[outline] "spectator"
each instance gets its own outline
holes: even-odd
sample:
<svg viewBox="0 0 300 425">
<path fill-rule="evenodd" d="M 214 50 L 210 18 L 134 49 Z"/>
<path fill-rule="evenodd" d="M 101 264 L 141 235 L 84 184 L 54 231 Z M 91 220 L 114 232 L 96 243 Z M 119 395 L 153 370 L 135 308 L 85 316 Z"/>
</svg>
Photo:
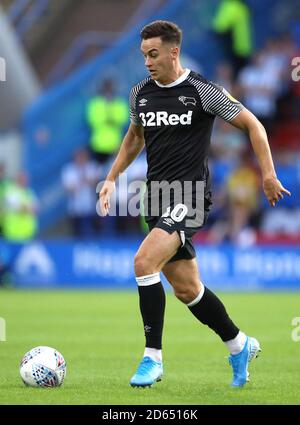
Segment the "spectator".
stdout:
<svg viewBox="0 0 300 425">
<path fill-rule="evenodd" d="M 243 133 L 224 121 L 225 120 L 217 120 L 215 127 L 213 131 L 211 149 L 211 161 L 212 181 L 214 189 L 213 202 L 214 207 L 211 212 L 209 219 L 208 224 L 211 225 L 222 218 L 226 209 L 226 195 L 227 197 L 225 182 L 226 182 L 230 174 L 236 169 L 240 156 L 247 145 L 247 142 Z"/>
<path fill-rule="evenodd" d="M 88 151 L 84 149 L 75 150 L 73 161 L 64 166 L 62 172 L 62 183 L 67 193 L 68 201 L 68 210 L 71 221 L 73 234 L 74 236 L 81 237 L 95 236 L 97 219 L 96 212 L 96 185 L 100 178 L 101 171 L 98 165 L 95 161 L 90 160 Z"/>
<path fill-rule="evenodd" d="M 227 205 L 224 209 L 228 211 L 225 217 L 226 221 L 221 222 L 212 228 L 209 238 L 210 242 L 218 242 L 225 240 L 235 243 L 240 244 L 250 243 L 254 242 L 253 237 L 253 233 L 249 230 L 252 220 L 255 219 L 259 209 L 259 189 L 260 185 L 257 173 L 252 164 L 251 157 L 246 149 L 241 156 L 239 165 L 228 177 L 226 188 L 226 199 Z M 247 232 L 247 240 L 245 241 L 244 237 Z"/>
<path fill-rule="evenodd" d="M 37 217 L 38 203 L 37 199 L 33 191 L 28 186 L 28 177 L 25 172 L 21 172 L 18 176 L 15 182 L 9 183 L 5 187 L 3 199 L 4 208 L 2 225 L 3 235 L 5 239 L 14 242 L 22 242 L 27 241 L 35 237 L 38 229 L 38 221 Z"/>
<path fill-rule="evenodd" d="M 250 225 L 250 221 L 254 214 L 257 213 L 259 206 L 259 190 L 260 184 L 258 175 L 251 162 L 251 155 L 249 158 L 249 152 L 245 151 L 240 160 L 240 163 L 238 167 L 229 177 L 227 184 L 227 189 L 230 213 L 230 217 L 228 233 L 230 241 L 237 241 L 241 231 Z"/>
<path fill-rule="evenodd" d="M 93 156 L 100 164 L 105 164 L 112 155 L 116 153 L 122 140 L 123 134 L 123 128 L 129 119 L 129 111 L 127 101 L 115 95 L 115 88 L 112 80 L 105 80 L 98 95 L 90 99 L 87 105 L 87 120 L 91 130 L 90 146 Z"/>
<path fill-rule="evenodd" d="M 271 130 L 276 111 L 276 101 L 278 94 L 278 89 L 280 84 L 280 80 L 277 73 L 270 73 L 270 68 L 267 62 L 265 52 L 261 51 L 254 55 L 251 64 L 243 69 L 239 75 L 239 81 L 243 104 L 253 112 L 262 123 L 269 134 Z"/>
<path fill-rule="evenodd" d="M 251 32 L 251 20 L 249 8 L 242 0 L 222 0 L 217 11 L 213 21 L 213 29 L 221 38 L 229 61 L 232 65 L 236 76 L 240 69 L 247 65 L 248 59 L 251 55 L 253 50 Z"/>
<path fill-rule="evenodd" d="M 277 82 L 276 99 L 276 114 L 277 122 L 283 119 L 286 120 L 293 118 L 294 114 L 294 107 L 292 98 L 291 75 L 291 71 L 290 66 L 292 59 L 296 54 L 295 46 L 289 33 L 282 35 L 280 38 L 270 39 L 266 42 L 266 46 L 264 50 L 265 60 L 264 68 L 266 68 L 270 78 Z"/>
</svg>

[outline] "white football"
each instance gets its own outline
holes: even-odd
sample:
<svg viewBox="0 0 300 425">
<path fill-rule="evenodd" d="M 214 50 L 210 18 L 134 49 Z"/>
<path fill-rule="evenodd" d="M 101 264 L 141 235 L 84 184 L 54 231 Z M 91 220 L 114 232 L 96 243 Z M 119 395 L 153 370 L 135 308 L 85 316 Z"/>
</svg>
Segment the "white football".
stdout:
<svg viewBox="0 0 300 425">
<path fill-rule="evenodd" d="M 66 375 L 66 363 L 64 358 L 60 352 L 53 348 L 46 346 L 38 346 L 26 353 L 22 359 L 20 365 L 20 374 L 24 384 L 33 387 L 56 387 L 62 384 Z"/>
</svg>

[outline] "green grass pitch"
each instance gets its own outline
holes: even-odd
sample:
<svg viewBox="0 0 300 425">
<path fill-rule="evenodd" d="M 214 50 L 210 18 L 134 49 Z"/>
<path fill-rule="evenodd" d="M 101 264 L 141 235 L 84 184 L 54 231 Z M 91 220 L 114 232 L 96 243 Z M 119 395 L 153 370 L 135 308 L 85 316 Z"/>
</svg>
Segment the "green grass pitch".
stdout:
<svg viewBox="0 0 300 425">
<path fill-rule="evenodd" d="M 197 322 L 185 306 L 178 301 L 171 292 L 167 294 L 167 303 L 164 336 L 164 376 L 162 381 L 151 388 L 134 389 L 129 386 L 129 380 L 136 368 L 143 352 L 144 337 L 139 314 L 137 294 L 133 292 L 77 291 L 30 291 L 0 290 L 0 316 L 6 320 L 6 342 L 0 342 L 0 404 L 50 404 L 151 405 L 168 404 L 173 405 L 200 404 L 300 404 L 300 343 L 292 340 L 292 318 L 300 316 L 300 293 L 218 294 L 225 304 L 230 315 L 243 331 L 258 338 L 262 346 L 263 351 L 250 367 L 251 382 L 241 389 L 230 388 L 231 369 L 228 364 L 226 347 L 212 331 Z M 46 389 L 24 387 L 19 375 L 19 362 L 26 351 L 38 345 L 46 345 L 54 347 L 61 351 L 67 362 L 67 377 L 62 387 Z"/>
</svg>

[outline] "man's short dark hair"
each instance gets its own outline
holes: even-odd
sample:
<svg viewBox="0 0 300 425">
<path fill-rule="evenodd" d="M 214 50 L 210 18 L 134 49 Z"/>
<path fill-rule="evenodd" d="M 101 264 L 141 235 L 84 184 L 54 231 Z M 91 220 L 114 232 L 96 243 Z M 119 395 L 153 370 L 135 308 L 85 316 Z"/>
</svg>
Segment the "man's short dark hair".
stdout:
<svg viewBox="0 0 300 425">
<path fill-rule="evenodd" d="M 182 38 L 182 31 L 175 23 L 168 21 L 158 20 L 146 25 L 142 30 L 140 34 L 142 40 L 145 40 L 156 37 L 160 37 L 163 43 L 164 42 L 174 43 L 178 46 L 182 45 L 181 44 Z"/>
</svg>

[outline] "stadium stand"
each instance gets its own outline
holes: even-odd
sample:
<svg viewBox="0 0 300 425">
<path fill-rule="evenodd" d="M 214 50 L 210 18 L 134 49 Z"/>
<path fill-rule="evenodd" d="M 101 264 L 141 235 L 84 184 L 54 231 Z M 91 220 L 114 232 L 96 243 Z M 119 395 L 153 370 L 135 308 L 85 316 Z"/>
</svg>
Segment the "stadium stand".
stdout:
<svg viewBox="0 0 300 425">
<path fill-rule="evenodd" d="M 118 0 L 104 1 L 69 2 L 68 0 L 57 2 L 15 0 L 2 2 L 5 8 L 12 17 L 17 32 L 21 21 L 29 23 L 22 39 L 36 70 L 44 83 L 50 85 L 25 113 L 23 122 L 25 153 L 24 161 L 34 189 L 39 196 L 41 205 L 40 212 L 41 229 L 50 229 L 66 215 L 66 205 L 63 189 L 59 180 L 62 168 L 71 158 L 76 149 L 87 146 L 90 132 L 84 118 L 86 103 L 107 76 L 111 76 L 118 81 L 118 95 L 127 98 L 131 86 L 147 74 L 139 51 L 139 30 L 144 23 L 159 18 L 174 20 L 182 27 L 185 34 L 183 63 L 201 72 L 207 77 L 225 85 L 234 95 L 244 100 L 239 84 L 216 72 L 228 59 L 222 45 L 214 35 L 211 24 L 219 3 L 215 0 L 208 2 L 184 2 L 180 0 L 138 2 L 134 0 L 125 3 Z M 251 14 L 255 52 L 262 54 L 265 68 L 276 65 L 285 67 L 291 56 L 297 54 L 296 46 L 299 41 L 299 33 L 297 23 L 297 0 L 288 0 L 288 7 L 278 0 L 259 2 L 255 0 L 246 0 Z M 277 76 L 282 91 L 275 93 L 276 101 L 274 115 L 271 122 L 270 143 L 277 159 L 276 152 L 287 148 L 293 153 L 288 160 L 287 185 L 291 183 L 291 190 L 298 193 L 299 157 L 299 117 L 296 112 L 299 101 L 299 84 L 292 87 L 290 75 L 283 75 L 279 72 Z M 218 168 L 212 156 L 212 169 L 218 170 L 218 179 L 225 184 L 233 170 L 229 163 Z M 287 200 L 289 208 L 299 209 L 298 196 Z M 255 218 L 254 228 L 258 235 L 257 240 L 261 239 L 259 232 L 262 221 Z M 261 198 L 260 203 L 261 220 L 267 205 Z M 35 20 L 27 17 L 36 9 Z M 237 139 L 233 134 L 231 141 Z M 283 170 L 281 163 L 278 170 Z"/>
<path fill-rule="evenodd" d="M 71 160 L 76 151 L 88 147 L 90 131 L 86 121 L 86 107 L 88 102 L 108 76 L 116 82 L 117 95 L 127 100 L 131 86 L 148 75 L 139 48 L 139 31 L 144 24 L 155 19 L 175 20 L 184 30 L 182 63 L 224 86 L 234 96 L 245 102 L 245 95 L 234 73 L 223 45 L 215 36 L 211 24 L 220 0 L 202 1 L 166 0 L 127 0 L 125 9 L 123 0 L 50 1 L 42 0 L 3 0 L 2 4 L 7 12 L 36 72 L 41 80 L 42 92 L 25 111 L 19 127 L 11 129 L 20 134 L 21 143 L 13 142 L 8 133 L 0 134 L 2 163 L 4 148 L 9 151 L 10 169 L 15 176 L 22 168 L 28 172 L 31 186 L 38 199 L 39 229 L 38 237 L 25 246 L 3 245 L 17 261 L 14 265 L 13 278 L 17 285 L 79 285 L 124 287 L 134 285 L 132 258 L 140 240 L 144 235 L 140 221 L 127 218 L 121 223 L 107 221 L 96 226 L 95 238 L 88 240 L 74 239 L 67 206 L 66 190 L 61 179 L 62 171 Z M 254 52 L 261 55 L 264 72 L 271 70 L 278 83 L 273 94 L 269 138 L 278 174 L 283 184 L 292 192 L 293 196 L 280 201 L 276 209 L 270 209 L 260 189 L 256 185 L 257 168 L 250 154 L 244 171 L 239 168 L 248 140 L 242 133 L 217 120 L 212 140 L 211 171 L 214 184 L 214 206 L 205 230 L 196 235 L 195 241 L 205 280 L 221 289 L 299 287 L 299 282 L 300 204 L 300 170 L 299 139 L 300 83 L 291 79 L 290 59 L 300 55 L 298 0 L 281 1 L 277 0 L 244 0 L 251 12 Z M 232 190 L 241 171 L 248 177 L 248 190 L 254 194 L 255 204 L 243 209 L 243 219 L 229 223 L 230 202 L 234 202 Z M 145 158 L 142 154 L 128 171 L 128 179 L 142 180 L 145 173 Z M 237 223 L 241 225 L 237 237 L 232 237 L 230 232 L 216 233 L 215 223 L 230 224 L 235 230 Z M 240 202 L 246 190 L 242 186 Z M 18 163 L 21 156 L 23 164 Z"/>
</svg>

